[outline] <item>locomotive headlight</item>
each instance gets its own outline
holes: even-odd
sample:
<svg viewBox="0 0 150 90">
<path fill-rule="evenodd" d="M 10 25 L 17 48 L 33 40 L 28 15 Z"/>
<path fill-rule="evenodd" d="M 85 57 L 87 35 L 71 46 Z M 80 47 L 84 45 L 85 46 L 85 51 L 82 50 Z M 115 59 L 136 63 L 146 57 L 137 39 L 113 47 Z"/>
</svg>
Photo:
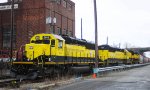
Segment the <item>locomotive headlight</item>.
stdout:
<svg viewBox="0 0 150 90">
<path fill-rule="evenodd" d="M 30 46 L 29 49 L 33 49 L 33 46 Z"/>
</svg>

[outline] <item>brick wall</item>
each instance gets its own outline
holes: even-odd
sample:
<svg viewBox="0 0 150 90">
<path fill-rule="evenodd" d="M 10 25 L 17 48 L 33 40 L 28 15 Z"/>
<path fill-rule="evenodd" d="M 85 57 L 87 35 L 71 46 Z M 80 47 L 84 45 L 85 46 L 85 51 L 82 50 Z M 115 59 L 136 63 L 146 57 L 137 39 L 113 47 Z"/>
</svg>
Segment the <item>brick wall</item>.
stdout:
<svg viewBox="0 0 150 90">
<path fill-rule="evenodd" d="M 4 29 L 3 31 L 4 28 L 9 26 L 10 28 L 10 24 L 11 20 L 9 19 L 11 19 L 9 15 L 10 15 L 10 11 L 8 10 L 4 11 L 2 12 L 1 10 L 0 12 L 0 47 L 2 50 L 3 46 L 3 42 L 2 44 L 3 40 L 3 36 L 2 38 L 3 34 Z M 9 17 L 8 18 L 8 16 L 9 16 Z"/>
<path fill-rule="evenodd" d="M 44 19 L 45 21 L 44 12 L 45 12 L 43 6 L 44 8 L 44 4 L 43 1 L 37 0 L 23 0 L 23 2 L 20 7 L 21 8 L 18 12 L 18 13 L 17 17 L 18 15 L 17 21 L 18 19 L 17 26 L 17 41 L 18 41 L 20 42 L 17 42 L 17 46 L 18 48 L 22 45 L 27 44 L 25 43 L 29 43 L 30 39 L 34 34 L 41 33 L 45 32 L 45 24 Z"/>
<path fill-rule="evenodd" d="M 68 3 L 72 5 L 71 11 L 70 9 L 69 11 L 68 7 L 64 7 L 61 2 L 61 4 L 60 4 L 52 2 L 52 3 L 48 1 L 50 0 L 46 0 L 46 10 L 47 8 L 46 13 L 46 17 L 50 16 L 50 17 L 54 18 L 52 17 L 56 17 L 57 20 L 55 21 L 57 21 L 55 25 L 55 33 L 58 34 L 58 32 L 57 28 L 61 28 L 62 32 L 62 34 L 66 34 L 64 33 L 65 31 L 63 30 L 67 30 L 69 34 L 69 32 L 70 32 L 74 33 L 75 31 L 75 22 L 74 24 L 75 20 L 75 4 L 69 0 L 65 0 L 67 1 L 67 6 L 68 4 Z M 50 31 L 48 27 L 51 25 L 47 25 L 47 29 Z M 75 34 L 73 34 L 73 37 L 75 37 Z M 72 36 L 71 34 L 70 36 Z M 47 3 L 48 2 L 50 3 Z"/>
<path fill-rule="evenodd" d="M 16 49 L 19 49 L 21 45 L 26 45 L 24 44 L 29 43 L 30 38 L 35 34 L 40 33 L 50 33 L 50 26 L 52 25 L 48 24 L 46 26 L 46 19 L 48 16 L 55 17 L 57 18 L 56 23 L 55 25 L 54 23 L 55 29 L 55 33 L 58 34 L 58 29 L 56 28 L 60 28 L 63 30 L 65 29 L 69 31 L 75 32 L 75 8 L 74 3 L 69 0 L 67 1 L 72 4 L 72 10 L 69 10 L 61 5 L 58 4 L 53 2 L 53 3 L 48 0 L 22 0 L 22 2 L 19 2 L 19 9 L 16 9 L 15 12 L 15 16 L 16 34 Z M 12 25 L 10 24 L 11 20 L 10 15 L 10 10 L 3 10 L 5 11 L 0 11 L 0 28 L 2 28 L 4 24 L 5 25 Z M 0 49 L 2 49 L 2 30 L 0 29 Z M 75 36 L 75 34 L 72 35 Z M 8 3 L 3 3 L 6 4 Z"/>
</svg>

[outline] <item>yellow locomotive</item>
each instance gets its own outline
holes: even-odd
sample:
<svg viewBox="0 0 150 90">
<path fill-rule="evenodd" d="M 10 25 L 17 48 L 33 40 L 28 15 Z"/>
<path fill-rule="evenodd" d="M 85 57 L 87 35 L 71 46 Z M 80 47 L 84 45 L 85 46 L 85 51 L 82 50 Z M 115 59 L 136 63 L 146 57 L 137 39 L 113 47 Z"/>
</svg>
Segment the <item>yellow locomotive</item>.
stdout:
<svg viewBox="0 0 150 90">
<path fill-rule="evenodd" d="M 54 75 L 60 73 L 66 73 L 74 67 L 78 67 L 83 68 L 88 67 L 88 69 L 92 69 L 94 67 L 95 61 L 95 44 L 93 43 L 87 42 L 86 40 L 82 40 L 66 36 L 61 36 L 53 34 L 36 34 L 31 38 L 30 43 L 25 45 L 25 49 L 23 58 L 15 60 L 13 63 L 11 71 L 15 77 L 18 75 L 28 75 L 32 78 L 34 78 L 38 76 L 40 74 L 49 74 Z M 99 66 L 105 66 L 123 64 L 127 64 L 138 63 L 139 55 L 140 54 L 132 52 L 122 49 L 110 47 L 109 45 L 102 45 L 98 47 L 99 49 L 99 55 L 98 62 Z"/>
</svg>

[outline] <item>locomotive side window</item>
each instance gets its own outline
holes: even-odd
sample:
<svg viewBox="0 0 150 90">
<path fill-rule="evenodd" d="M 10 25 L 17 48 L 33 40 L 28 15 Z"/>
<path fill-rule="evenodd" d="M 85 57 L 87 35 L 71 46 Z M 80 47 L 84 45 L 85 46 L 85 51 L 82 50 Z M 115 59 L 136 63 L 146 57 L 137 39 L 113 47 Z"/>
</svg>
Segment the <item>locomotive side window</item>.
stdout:
<svg viewBox="0 0 150 90">
<path fill-rule="evenodd" d="M 33 39 L 31 42 L 31 43 L 40 44 L 50 44 L 50 36 L 43 36 L 42 40 L 41 41 L 40 36 L 36 36 L 34 41 Z"/>
<path fill-rule="evenodd" d="M 40 37 L 38 36 L 35 37 L 36 40 L 40 40 Z"/>
<path fill-rule="evenodd" d="M 51 46 L 54 47 L 55 47 L 55 40 L 51 40 Z"/>
<path fill-rule="evenodd" d="M 43 44 L 50 44 L 50 40 L 43 40 Z"/>
<path fill-rule="evenodd" d="M 32 39 L 31 43 L 35 43 L 34 39 L 33 41 Z"/>
<path fill-rule="evenodd" d="M 43 36 L 43 44 L 50 44 L 50 36 Z"/>
<path fill-rule="evenodd" d="M 63 41 L 62 40 L 58 40 L 58 48 L 62 48 L 63 46 Z"/>
<path fill-rule="evenodd" d="M 50 40 L 35 40 L 37 41 L 32 40 L 31 43 L 40 44 L 50 44 Z"/>
<path fill-rule="evenodd" d="M 33 42 L 36 44 L 42 44 L 42 40 L 37 40 Z"/>
</svg>

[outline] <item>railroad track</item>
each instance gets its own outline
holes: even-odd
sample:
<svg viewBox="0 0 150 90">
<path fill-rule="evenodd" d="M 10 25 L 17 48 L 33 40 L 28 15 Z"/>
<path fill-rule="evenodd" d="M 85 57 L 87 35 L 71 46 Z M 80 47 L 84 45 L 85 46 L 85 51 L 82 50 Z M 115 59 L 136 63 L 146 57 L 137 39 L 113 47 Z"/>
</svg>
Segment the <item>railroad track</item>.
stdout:
<svg viewBox="0 0 150 90">
<path fill-rule="evenodd" d="M 10 87 L 11 88 L 19 88 L 20 86 L 20 85 L 28 83 L 35 83 L 44 81 L 44 79 L 28 80 L 24 79 L 25 80 L 19 80 L 15 78 L 8 78 L 10 79 L 6 79 L 0 80 L 0 88 Z"/>
<path fill-rule="evenodd" d="M 46 79 L 54 81 L 52 80 L 56 80 L 54 78 L 52 79 L 48 77 L 43 78 L 45 77 L 42 78 L 40 77 L 34 80 L 24 79 L 19 79 L 7 77 L 1 77 L 0 80 L 0 88 L 8 88 L 6 87 L 11 88 L 18 88 L 21 86 L 19 85 L 30 84 L 42 82 L 45 82 Z"/>
<path fill-rule="evenodd" d="M 20 81 L 16 79 L 10 78 L 12 79 L 8 79 L 0 80 L 0 88 L 7 87 L 15 87 L 13 88 L 18 87 L 21 85 L 19 85 L 20 83 L 19 84 Z"/>
<path fill-rule="evenodd" d="M 55 78 L 51 78 L 47 77 L 43 78 L 45 77 L 42 78 L 39 78 L 35 80 L 20 79 L 13 78 L 7 77 L 0 77 L 0 88 L 7 87 L 14 88 L 18 88 L 21 86 L 19 85 L 29 84 L 43 82 L 45 82 L 45 79 L 52 80 L 52 81 L 56 79 Z M 134 67 L 138 67 L 148 65 L 150 64 L 141 64 L 139 65 L 132 65 L 118 66 L 109 67 L 101 68 L 98 69 L 101 75 L 103 72 L 115 71 L 127 69 L 130 69 Z M 86 73 L 78 75 L 77 76 L 77 77 L 88 76 L 89 74 L 90 73 Z M 69 76 L 70 77 L 73 75 Z"/>
</svg>

